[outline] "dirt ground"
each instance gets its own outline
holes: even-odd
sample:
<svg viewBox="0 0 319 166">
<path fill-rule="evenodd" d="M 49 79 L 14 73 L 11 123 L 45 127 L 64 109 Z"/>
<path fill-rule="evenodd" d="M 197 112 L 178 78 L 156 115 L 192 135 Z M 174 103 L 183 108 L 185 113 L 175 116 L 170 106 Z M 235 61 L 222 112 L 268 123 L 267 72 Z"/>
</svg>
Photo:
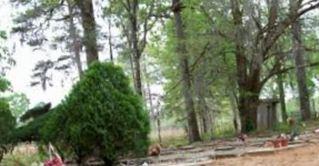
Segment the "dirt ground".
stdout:
<svg viewBox="0 0 319 166">
<path fill-rule="evenodd" d="M 295 148 L 297 149 L 286 150 L 273 153 L 275 154 L 270 154 L 259 156 L 246 156 L 234 158 L 221 159 L 215 160 L 210 164 L 208 165 L 217 166 L 319 166 L 319 145 L 317 144 L 312 144 L 314 145 L 309 145 L 305 147 Z"/>
<path fill-rule="evenodd" d="M 163 148 L 161 151 L 161 155 L 157 156 L 151 156 L 143 158 L 123 159 L 121 163 L 124 165 L 140 165 L 145 163 L 151 166 L 226 166 L 319 166 L 319 133 L 315 133 L 307 131 L 300 135 L 297 140 L 289 142 L 288 146 L 280 148 L 266 147 L 264 146 L 266 141 L 277 139 L 277 136 L 255 137 L 249 137 L 244 143 L 234 139 L 224 139 L 198 144 L 189 145 L 176 148 Z"/>
</svg>

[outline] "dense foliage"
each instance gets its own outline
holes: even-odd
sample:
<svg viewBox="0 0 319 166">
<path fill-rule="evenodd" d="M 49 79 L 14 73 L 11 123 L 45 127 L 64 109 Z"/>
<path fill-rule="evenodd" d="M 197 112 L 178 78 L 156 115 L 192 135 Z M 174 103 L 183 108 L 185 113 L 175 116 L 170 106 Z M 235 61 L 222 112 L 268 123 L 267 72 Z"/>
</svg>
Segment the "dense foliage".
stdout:
<svg viewBox="0 0 319 166">
<path fill-rule="evenodd" d="M 16 123 L 15 119 L 11 113 L 9 109 L 9 105 L 8 104 L 5 100 L 1 99 L 0 100 L 0 139 L 0 162 L 2 159 L 4 154 L 9 150 L 7 146 L 8 141 L 10 140 L 10 136 L 14 128 Z"/>
<path fill-rule="evenodd" d="M 12 132 L 15 127 L 16 123 L 16 120 L 12 114 L 10 110 L 9 104 L 7 99 L 2 97 L 0 99 L 0 161 L 2 160 L 3 154 L 7 152 L 8 148 L 7 149 L 7 145 L 10 140 Z M 10 83 L 6 80 L 2 78 L 0 78 L 0 91 L 2 92 L 6 91 L 9 87 Z"/>
<path fill-rule="evenodd" d="M 140 97 L 135 94 L 129 85 L 129 81 L 120 67 L 117 67 L 110 63 L 100 63 L 96 62 L 84 73 L 83 77 L 73 88 L 71 92 L 61 104 L 55 110 L 52 117 L 46 124 L 42 131 L 43 138 L 54 143 L 57 147 L 66 151 L 71 151 L 77 155 L 80 160 L 92 155 L 96 155 L 101 158 L 106 162 L 111 163 L 120 155 L 124 155 L 134 151 L 136 154 L 145 152 L 148 145 L 149 122 L 147 113 L 144 109 Z"/>
<path fill-rule="evenodd" d="M 26 94 L 22 93 L 14 93 L 8 97 L 10 108 L 11 111 L 14 117 L 18 118 L 28 110 L 30 102 Z"/>
<path fill-rule="evenodd" d="M 5 99 L 0 99 L 0 133 L 0 144 L 2 144 L 8 142 L 9 136 L 14 128 L 16 124 L 16 120 L 12 114 L 11 113 L 9 109 L 9 106 Z"/>
<path fill-rule="evenodd" d="M 49 103 L 39 106 L 37 106 L 25 112 L 20 118 L 21 121 L 26 121 L 32 118 L 37 118 L 37 117 L 42 115 L 46 113 L 50 110 L 51 106 L 51 103 Z"/>
<path fill-rule="evenodd" d="M 19 127 L 14 130 L 13 130 L 10 141 L 11 144 L 16 144 L 20 142 L 29 142 L 33 141 L 40 142 L 42 141 L 42 138 L 40 134 L 40 131 L 43 126 L 49 118 L 50 118 L 53 111 L 46 113 L 43 115 L 37 116 L 36 118 L 25 125 Z M 44 140 L 43 142 L 45 142 Z"/>
</svg>

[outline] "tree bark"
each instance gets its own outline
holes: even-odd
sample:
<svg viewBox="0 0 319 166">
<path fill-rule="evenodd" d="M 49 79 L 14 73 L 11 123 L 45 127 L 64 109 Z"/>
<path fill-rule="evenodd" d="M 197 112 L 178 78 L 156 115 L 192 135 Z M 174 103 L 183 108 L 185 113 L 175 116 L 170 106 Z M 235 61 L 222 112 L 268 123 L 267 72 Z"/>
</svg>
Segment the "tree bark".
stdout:
<svg viewBox="0 0 319 166">
<path fill-rule="evenodd" d="M 299 94 L 300 110 L 302 120 L 308 120 L 311 118 L 310 107 L 309 94 L 307 86 L 307 78 L 305 68 L 304 49 L 302 45 L 302 40 L 301 35 L 302 31 L 300 21 L 300 19 L 298 19 L 293 23 L 292 24 L 292 32 L 293 50 L 293 54 L 296 67 L 296 73 L 298 89 Z M 297 1 L 290 1 L 290 2 L 292 13 L 297 13 L 300 5 Z"/>
<path fill-rule="evenodd" d="M 130 42 L 130 37 L 128 33 L 127 36 L 126 36 L 128 40 L 127 45 L 129 49 L 128 56 L 129 54 L 129 59 L 131 71 L 132 73 L 131 72 L 134 87 L 136 90 L 136 88 L 135 84 L 136 86 L 135 79 L 136 81 L 135 76 L 135 71 L 134 73 L 135 69 L 134 67 L 133 56 L 135 55 L 131 54 L 130 53 L 132 49 L 132 42 Z"/>
<path fill-rule="evenodd" d="M 312 98 L 312 109 L 315 114 L 317 112 L 316 107 L 316 102 L 314 98 Z"/>
<path fill-rule="evenodd" d="M 182 93 L 184 97 L 185 107 L 185 108 L 187 112 L 188 132 L 188 138 L 190 142 L 201 141 L 200 137 L 197 120 L 195 111 L 194 106 L 194 102 L 192 97 L 191 86 L 191 80 L 187 55 L 187 52 L 185 44 L 185 37 L 183 23 L 181 14 L 182 6 L 182 2 L 179 0 L 172 0 L 172 8 L 174 15 L 175 28 L 177 40 L 177 43 L 176 52 L 179 58 L 179 66 L 181 71 L 182 81 Z"/>
<path fill-rule="evenodd" d="M 133 57 L 132 60 L 133 58 L 134 72 L 134 80 L 135 78 L 134 82 L 135 88 L 137 93 L 142 96 L 143 95 L 142 90 L 141 72 L 140 58 L 136 58 L 134 55 Z"/>
<path fill-rule="evenodd" d="M 74 11 L 72 2 L 69 0 L 67 2 L 68 11 L 70 16 L 69 21 L 69 29 L 70 37 L 72 41 L 72 45 L 74 54 L 76 56 L 74 57 L 77 67 L 80 78 L 82 76 L 83 72 L 82 64 L 80 55 L 81 49 L 81 43 L 79 35 L 77 33 L 74 21 Z"/>
<path fill-rule="evenodd" d="M 196 71 L 194 78 L 194 92 L 195 90 L 197 108 L 200 116 L 202 127 L 201 125 L 202 131 L 201 129 L 202 133 L 211 133 L 213 132 L 211 115 L 210 114 L 210 110 L 207 104 L 206 99 L 208 95 L 207 94 L 207 83 L 205 77 L 206 70 L 209 68 L 208 63 L 207 65 L 206 61 L 202 61 L 200 66 Z"/>
<path fill-rule="evenodd" d="M 92 0 L 77 0 L 76 2 L 81 12 L 82 26 L 84 30 L 84 36 L 83 43 L 86 49 L 87 64 L 89 65 L 94 61 L 98 60 L 98 55 L 97 40 L 96 23 L 94 15 L 93 4 Z"/>
<path fill-rule="evenodd" d="M 148 82 L 149 75 L 148 73 L 146 64 L 144 62 L 143 69 L 144 77 L 146 78 L 145 82 L 146 86 L 145 89 L 146 87 L 145 94 L 145 101 L 148 101 L 149 103 L 149 108 L 151 112 L 152 117 L 154 118 L 155 116 L 155 108 L 153 103 L 151 90 L 149 80 Z"/>
<path fill-rule="evenodd" d="M 108 19 L 108 34 L 109 34 L 108 38 L 109 46 L 110 60 L 112 63 L 114 62 L 113 57 L 113 49 L 112 38 L 111 25 L 111 21 L 109 17 Z"/>
<path fill-rule="evenodd" d="M 282 122 L 286 123 L 288 117 L 286 109 L 285 96 L 284 86 L 283 77 L 284 74 L 283 73 L 279 73 L 278 75 L 277 73 L 277 78 L 276 80 L 279 92 L 279 99 L 281 110 L 281 112 Z M 283 55 L 281 54 L 278 55 L 277 54 L 275 58 L 277 65 L 278 63 L 278 67 L 280 70 L 283 66 L 283 58 L 282 60 Z M 278 46 L 280 45 L 277 45 L 276 49 L 280 54 L 280 51 L 283 50 L 279 47 Z"/>
<path fill-rule="evenodd" d="M 238 107 L 240 115 L 241 123 L 241 132 L 250 132 L 256 129 L 257 129 L 257 111 L 259 103 L 259 95 L 256 95 L 260 93 L 245 91 L 246 94 L 241 94 L 239 97 L 239 100 Z M 248 93 L 252 93 L 252 95 L 247 94 Z"/>
<path fill-rule="evenodd" d="M 207 105 L 206 100 L 204 95 L 197 94 L 197 100 L 198 98 L 197 104 L 198 102 L 198 107 L 200 115 L 202 122 L 202 126 L 204 134 L 205 133 L 207 133 L 211 132 L 212 134 L 212 120 L 210 115 L 208 106 Z"/>
<path fill-rule="evenodd" d="M 139 33 L 138 26 L 138 4 L 139 4 L 138 0 L 133 0 L 132 2 L 128 2 L 129 9 L 129 13 L 130 29 L 130 36 L 133 55 L 132 58 L 134 66 L 134 83 L 135 89 L 138 94 L 142 96 L 142 90 L 141 71 L 141 67 L 140 63 L 141 55 L 141 51 L 139 47 L 139 43 L 138 34 Z"/>
<path fill-rule="evenodd" d="M 161 123 L 160 118 L 160 114 L 159 112 L 157 117 L 156 115 L 157 126 L 158 134 L 159 143 L 162 143 L 161 130 Z"/>
<path fill-rule="evenodd" d="M 279 91 L 279 98 L 281 109 L 282 121 L 285 122 L 286 122 L 286 121 L 288 117 L 286 109 L 285 96 L 284 87 L 283 80 L 282 76 L 283 78 L 282 74 L 278 74 L 277 77 L 277 84 Z"/>
<path fill-rule="evenodd" d="M 231 108 L 233 112 L 233 121 L 234 129 L 235 129 L 237 134 L 240 134 L 241 132 L 241 126 L 240 117 L 237 105 L 238 105 L 238 102 L 235 95 L 237 94 L 233 93 L 235 92 L 229 94 L 230 101 L 231 107 Z"/>
</svg>

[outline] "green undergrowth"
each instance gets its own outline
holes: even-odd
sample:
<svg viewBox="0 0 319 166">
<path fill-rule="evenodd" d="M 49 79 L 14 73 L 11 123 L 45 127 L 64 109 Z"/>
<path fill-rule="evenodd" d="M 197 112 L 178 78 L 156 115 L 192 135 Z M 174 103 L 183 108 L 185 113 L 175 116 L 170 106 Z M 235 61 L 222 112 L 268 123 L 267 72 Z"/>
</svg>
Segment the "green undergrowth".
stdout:
<svg viewBox="0 0 319 166">
<path fill-rule="evenodd" d="M 1 165 L 6 166 L 37 166 L 42 165 L 45 159 L 40 153 L 10 153 L 6 154 L 2 162 L 1 161 Z"/>
</svg>

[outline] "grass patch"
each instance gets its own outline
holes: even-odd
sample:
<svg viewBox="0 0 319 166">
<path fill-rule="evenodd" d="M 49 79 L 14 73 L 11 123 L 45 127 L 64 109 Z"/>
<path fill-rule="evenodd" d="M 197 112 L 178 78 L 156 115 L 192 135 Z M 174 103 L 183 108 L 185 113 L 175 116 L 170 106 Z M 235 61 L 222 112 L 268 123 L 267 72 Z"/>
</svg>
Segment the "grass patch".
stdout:
<svg viewBox="0 0 319 166">
<path fill-rule="evenodd" d="M 43 164 L 43 162 L 42 157 L 38 154 L 10 154 L 6 155 L 1 164 L 1 165 L 8 166 L 37 166 Z"/>
<path fill-rule="evenodd" d="M 184 146 L 189 144 L 189 143 L 186 136 L 178 136 L 180 137 L 175 137 L 167 138 L 163 140 L 162 141 L 162 146 L 165 147 L 179 147 Z"/>
<path fill-rule="evenodd" d="M 43 164 L 43 162 L 45 159 L 44 155 L 41 155 L 38 151 L 36 145 L 32 144 L 21 144 L 16 147 L 15 148 L 12 152 L 5 155 L 0 165 L 7 166 L 38 166 Z"/>
<path fill-rule="evenodd" d="M 162 129 L 161 134 L 162 141 L 161 143 L 163 147 L 177 147 L 181 146 L 186 145 L 188 144 L 187 135 L 183 129 L 181 128 L 165 128 L 167 129 Z M 158 132 L 153 130 L 150 135 L 151 144 L 152 143 L 159 143 Z"/>
<path fill-rule="evenodd" d="M 215 139 L 230 138 L 231 138 L 235 136 L 235 130 L 232 128 L 227 128 L 223 130 L 216 130 L 213 135 L 214 140 Z"/>
<path fill-rule="evenodd" d="M 286 123 L 278 123 L 274 126 L 273 130 L 274 132 L 283 133 L 290 133 L 291 131 L 291 127 Z"/>
</svg>

